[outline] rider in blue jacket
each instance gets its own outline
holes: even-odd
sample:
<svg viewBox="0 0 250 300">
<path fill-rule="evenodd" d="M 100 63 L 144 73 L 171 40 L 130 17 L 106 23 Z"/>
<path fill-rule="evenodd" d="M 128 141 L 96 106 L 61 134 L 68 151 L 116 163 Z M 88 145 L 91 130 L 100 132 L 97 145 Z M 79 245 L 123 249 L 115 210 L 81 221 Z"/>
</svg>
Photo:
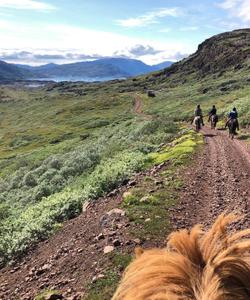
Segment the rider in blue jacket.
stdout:
<svg viewBox="0 0 250 300">
<path fill-rule="evenodd" d="M 236 107 L 235 107 L 231 110 L 233 111 L 230 111 L 228 115 L 228 119 L 226 125 L 227 125 L 230 120 L 236 120 L 237 131 L 238 130 L 239 130 L 238 114 Z"/>
</svg>

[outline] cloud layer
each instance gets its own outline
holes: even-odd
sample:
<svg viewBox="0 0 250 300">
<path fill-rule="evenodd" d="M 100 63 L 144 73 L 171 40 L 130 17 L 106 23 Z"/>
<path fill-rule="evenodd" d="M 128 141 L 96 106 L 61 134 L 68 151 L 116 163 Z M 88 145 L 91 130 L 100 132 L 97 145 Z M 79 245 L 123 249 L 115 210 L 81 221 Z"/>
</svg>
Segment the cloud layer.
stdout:
<svg viewBox="0 0 250 300">
<path fill-rule="evenodd" d="M 104 57 L 119 56 L 123 56 L 140 59 L 147 63 L 152 64 L 168 60 L 169 57 L 173 58 L 178 52 L 183 54 L 192 52 L 196 49 L 186 43 L 173 41 L 157 41 L 131 37 L 122 34 L 88 29 L 71 25 L 34 23 L 25 25 L 17 22 L 0 21 L 0 38 L 1 42 L 0 49 L 0 59 L 5 60 L 9 62 L 35 64 L 42 64 L 50 62 L 64 63 Z"/>
<path fill-rule="evenodd" d="M 16 9 L 27 10 L 40 10 L 38 11 L 47 10 L 54 10 L 55 8 L 53 5 L 38 1 L 32 0 L 1 0 L 0 3 L 0 8 Z"/>
<path fill-rule="evenodd" d="M 232 16 L 239 18 L 247 24 L 249 25 L 250 23 L 250 1 L 248 0 L 224 0 L 223 2 L 219 3 L 219 6 L 224 9 L 229 11 Z"/>
<path fill-rule="evenodd" d="M 134 18 L 130 18 L 116 21 L 117 24 L 124 27 L 141 27 L 146 26 L 152 24 L 158 23 L 160 18 L 169 17 L 177 17 L 182 14 L 180 8 L 163 8 L 153 11 L 149 12 L 145 14 Z"/>
</svg>

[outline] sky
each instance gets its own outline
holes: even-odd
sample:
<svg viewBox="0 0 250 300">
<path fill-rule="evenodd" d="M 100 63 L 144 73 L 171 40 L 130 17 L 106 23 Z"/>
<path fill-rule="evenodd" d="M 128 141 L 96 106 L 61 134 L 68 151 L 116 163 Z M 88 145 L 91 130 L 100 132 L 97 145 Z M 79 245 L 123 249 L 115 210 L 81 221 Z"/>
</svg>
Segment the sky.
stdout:
<svg viewBox="0 0 250 300">
<path fill-rule="evenodd" d="M 196 51 L 198 45 L 206 39 L 216 34 L 236 29 L 250 27 L 250 0 L 136 0 L 0 0 L 0 60 L 12 63 L 18 63 L 34 65 L 39 65 L 47 63 L 68 63 L 110 57 L 126 57 L 140 60 L 148 64 L 156 64 L 168 60 L 174 61 L 179 60 Z"/>
</svg>

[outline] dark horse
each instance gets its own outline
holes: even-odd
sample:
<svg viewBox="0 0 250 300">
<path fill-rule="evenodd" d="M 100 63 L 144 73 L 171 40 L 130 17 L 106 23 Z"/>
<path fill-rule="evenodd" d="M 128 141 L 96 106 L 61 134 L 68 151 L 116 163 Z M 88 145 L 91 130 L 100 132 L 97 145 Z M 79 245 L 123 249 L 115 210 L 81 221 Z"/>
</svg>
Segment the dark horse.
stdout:
<svg viewBox="0 0 250 300">
<path fill-rule="evenodd" d="M 216 115 L 212 115 L 210 119 L 211 127 L 211 129 L 215 129 L 218 121 L 218 116 Z"/>
<path fill-rule="evenodd" d="M 234 139 L 234 137 L 236 134 L 237 124 L 237 120 L 235 119 L 230 119 L 227 123 L 227 125 L 229 129 L 229 137 L 232 139 Z"/>
</svg>

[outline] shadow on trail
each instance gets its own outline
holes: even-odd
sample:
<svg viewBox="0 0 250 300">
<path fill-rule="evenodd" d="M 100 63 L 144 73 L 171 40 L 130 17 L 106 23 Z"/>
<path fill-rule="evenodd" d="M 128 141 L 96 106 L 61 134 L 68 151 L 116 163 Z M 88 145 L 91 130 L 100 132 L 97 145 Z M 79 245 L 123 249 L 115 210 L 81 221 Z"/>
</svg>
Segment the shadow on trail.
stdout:
<svg viewBox="0 0 250 300">
<path fill-rule="evenodd" d="M 203 133 L 204 137 L 216 137 L 218 135 L 216 134 L 208 134 L 204 133 L 204 135 Z"/>
</svg>

